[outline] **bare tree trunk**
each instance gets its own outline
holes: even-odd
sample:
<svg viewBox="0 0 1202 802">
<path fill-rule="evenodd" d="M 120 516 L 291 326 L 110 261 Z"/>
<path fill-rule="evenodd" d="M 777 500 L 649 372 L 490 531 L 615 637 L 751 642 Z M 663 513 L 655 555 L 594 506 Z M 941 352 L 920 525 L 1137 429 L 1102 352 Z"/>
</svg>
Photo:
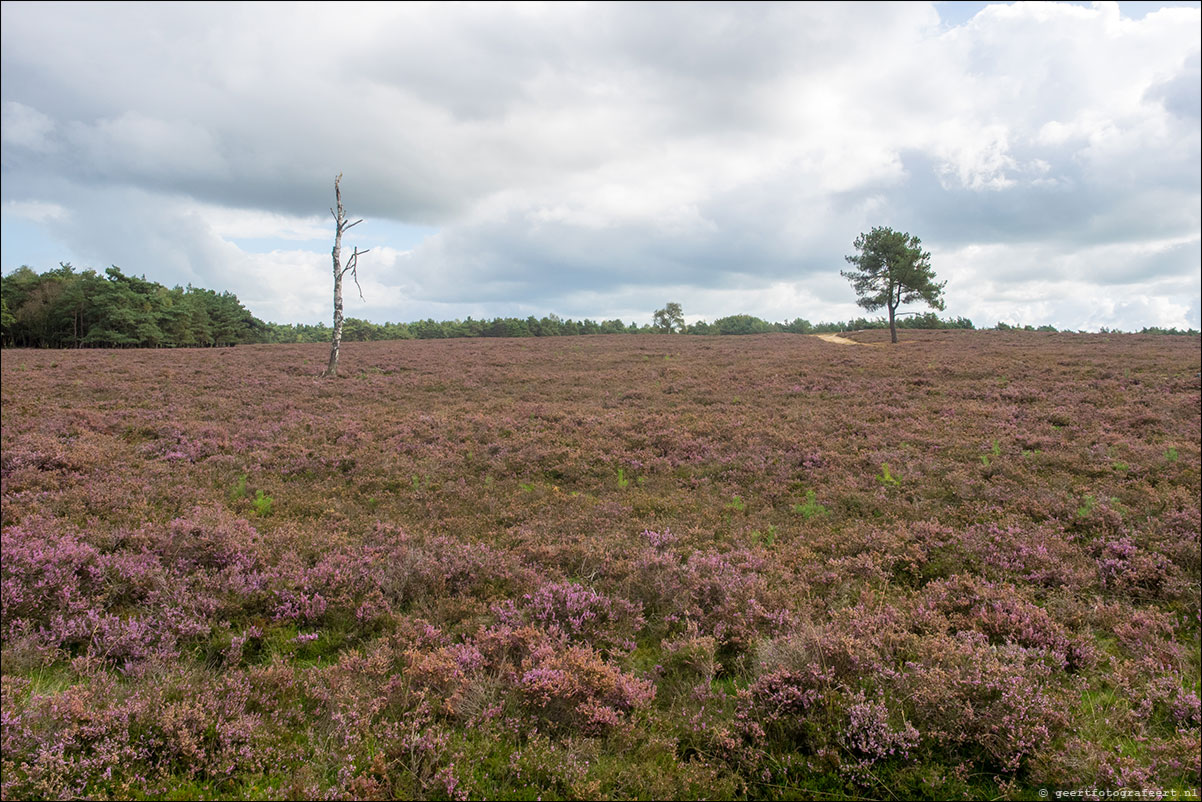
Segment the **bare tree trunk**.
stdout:
<svg viewBox="0 0 1202 802">
<path fill-rule="evenodd" d="M 358 288 L 357 273 L 357 257 L 366 251 L 360 251 L 356 248 L 344 268 L 341 264 L 341 243 L 343 232 L 363 221 L 348 222 L 341 199 L 340 187 L 341 173 L 335 178 L 336 210 L 332 208 L 331 212 L 336 221 L 336 234 L 332 254 L 334 285 L 333 333 L 329 361 L 322 377 L 335 377 L 337 373 L 344 319 L 342 281 L 344 275 L 350 271 Z M 361 287 L 359 292 L 362 299 Z"/>
<path fill-rule="evenodd" d="M 335 240 L 332 253 L 334 283 L 333 298 L 334 309 L 333 314 L 333 333 L 328 364 L 324 376 L 332 377 L 337 375 L 344 316 L 343 310 L 342 271 L 340 263 L 341 241 L 344 228 L 345 213 L 341 201 L 339 184 L 342 176 L 341 172 L 335 180 L 335 188 L 337 204 L 336 220 L 337 224 Z"/>
<path fill-rule="evenodd" d="M 889 316 L 889 320 L 891 336 L 891 342 L 895 345 L 898 341 L 895 319 L 896 308 L 900 303 L 901 286 L 899 285 L 895 288 L 891 286 L 889 292 L 889 301 L 887 305 Z"/>
<path fill-rule="evenodd" d="M 339 359 L 344 317 L 343 308 L 342 276 L 339 270 L 339 264 L 340 236 L 339 232 L 334 249 L 334 294 L 333 333 L 330 354 L 327 367 L 323 375 L 329 377 L 336 376 Z"/>
</svg>

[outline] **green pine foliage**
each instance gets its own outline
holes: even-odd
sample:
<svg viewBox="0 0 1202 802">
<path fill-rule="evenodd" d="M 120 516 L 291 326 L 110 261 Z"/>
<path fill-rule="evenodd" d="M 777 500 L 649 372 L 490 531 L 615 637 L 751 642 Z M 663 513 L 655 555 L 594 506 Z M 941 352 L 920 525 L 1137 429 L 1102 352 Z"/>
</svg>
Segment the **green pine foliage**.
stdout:
<svg viewBox="0 0 1202 802">
<path fill-rule="evenodd" d="M 941 294 L 947 282 L 935 283 L 929 253 L 921 250 L 921 240 L 916 236 L 882 227 L 874 227 L 869 233 L 860 235 L 854 242 L 857 254 L 844 257 L 854 268 L 850 271 L 842 271 L 842 275 L 851 281 L 858 297 L 857 304 L 869 311 L 883 308 L 887 309 L 892 341 L 897 343 L 896 326 L 897 310 L 900 305 L 920 301 L 938 310 L 946 308 Z"/>
<path fill-rule="evenodd" d="M 78 272 L 68 263 L 62 263 L 58 268 L 39 274 L 25 265 L 2 279 L 0 290 L 3 345 L 8 346 L 39 347 L 194 347 L 223 346 L 261 340 L 266 325 L 252 316 L 233 293 L 191 287 L 168 288 L 145 278 L 126 275 L 114 265 L 101 274 L 89 269 Z"/>
</svg>

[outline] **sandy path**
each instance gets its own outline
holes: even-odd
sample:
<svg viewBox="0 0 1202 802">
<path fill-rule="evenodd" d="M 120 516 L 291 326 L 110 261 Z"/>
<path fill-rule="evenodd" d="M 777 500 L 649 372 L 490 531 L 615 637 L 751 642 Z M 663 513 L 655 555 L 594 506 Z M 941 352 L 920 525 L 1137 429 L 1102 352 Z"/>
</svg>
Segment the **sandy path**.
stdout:
<svg viewBox="0 0 1202 802">
<path fill-rule="evenodd" d="M 826 333 L 828 334 L 821 334 L 813 335 L 828 342 L 846 345 L 866 345 L 865 343 L 861 343 L 841 336 L 836 334 Z"/>
</svg>

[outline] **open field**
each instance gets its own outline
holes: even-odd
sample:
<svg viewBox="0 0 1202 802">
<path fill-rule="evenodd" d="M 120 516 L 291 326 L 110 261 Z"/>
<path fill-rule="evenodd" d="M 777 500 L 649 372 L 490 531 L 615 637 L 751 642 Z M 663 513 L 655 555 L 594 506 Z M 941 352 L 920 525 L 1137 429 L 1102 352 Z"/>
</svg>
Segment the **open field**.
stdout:
<svg viewBox="0 0 1202 802">
<path fill-rule="evenodd" d="M 342 378 L 318 381 L 328 347 L 277 345 L 181 351 L 4 351 L 2 366 L 3 797 L 842 798 L 1036 797 L 1039 788 L 1196 792 L 1199 784 L 1200 352 L 1198 337 L 940 331 L 903 333 L 898 347 L 862 348 L 793 335 L 733 337 L 641 336 L 343 343 Z M 886 331 L 849 336 L 883 343 Z"/>
</svg>

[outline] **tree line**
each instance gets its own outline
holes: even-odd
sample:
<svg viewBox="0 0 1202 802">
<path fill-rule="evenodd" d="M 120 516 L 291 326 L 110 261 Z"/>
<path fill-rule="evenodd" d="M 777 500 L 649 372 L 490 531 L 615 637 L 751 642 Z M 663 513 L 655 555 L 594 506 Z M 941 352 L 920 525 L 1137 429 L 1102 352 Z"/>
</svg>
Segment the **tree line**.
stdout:
<svg viewBox="0 0 1202 802">
<path fill-rule="evenodd" d="M 404 339 L 435 339 L 493 337 L 531 337 L 620 334 L 678 333 L 700 335 L 737 335 L 785 332 L 802 334 L 823 333 L 889 327 L 885 320 L 860 318 L 843 322 L 814 324 L 802 318 L 784 322 L 771 322 L 746 314 L 727 316 L 711 322 L 701 321 L 681 326 L 627 323 L 617 319 L 600 321 L 564 319 L 553 314 L 544 317 L 473 319 L 438 321 L 430 319 L 408 323 L 391 323 L 378 324 L 355 318 L 346 318 L 343 323 L 342 341 L 370 341 Z M 306 343 L 329 342 L 332 328 L 325 324 L 285 324 L 267 323 L 264 342 L 283 342 Z M 975 328 L 968 318 L 940 319 L 932 313 L 904 319 L 898 323 L 903 328 L 920 329 Z"/>
<path fill-rule="evenodd" d="M 60 263 L 59 267 L 41 274 L 24 265 L 0 281 L 0 337 L 5 346 L 53 348 L 75 347 L 187 347 L 224 346 L 258 340 L 265 334 L 265 324 L 253 316 L 232 293 L 191 287 L 168 288 L 144 277 L 127 276 L 115 265 L 101 274 L 89 269 L 78 272 L 68 263 Z"/>
<path fill-rule="evenodd" d="M 772 322 L 747 314 L 731 315 L 709 322 L 703 320 L 669 329 L 662 325 L 627 323 L 617 319 L 600 321 L 564 319 L 552 314 L 544 317 L 477 319 L 471 317 L 461 320 L 437 321 L 430 319 L 406 323 L 376 323 L 356 318 L 345 318 L 342 341 L 357 342 L 408 339 L 436 339 L 494 337 L 535 337 L 604 334 L 636 334 L 673 333 L 697 335 L 740 335 L 778 333 L 813 334 L 869 330 L 889 330 L 888 319 L 859 317 L 845 321 L 812 323 L 802 318 L 781 322 Z M 265 334 L 258 342 L 286 343 L 330 342 L 332 329 L 328 324 L 291 324 L 265 323 Z M 965 317 L 940 318 L 934 312 L 896 318 L 896 328 L 904 330 L 977 329 L 972 320 Z M 1058 332 L 1055 326 L 1011 325 L 1000 321 L 994 328 L 1000 331 L 1023 331 Z M 1198 330 L 1184 330 L 1147 327 L 1137 333 L 1150 334 L 1198 334 Z M 1121 333 L 1116 330 L 1103 329 L 1101 333 Z"/>
<path fill-rule="evenodd" d="M 73 348 L 100 347 L 206 347 L 253 343 L 311 343 L 331 341 L 332 327 L 326 324 L 288 324 L 264 322 L 251 314 L 234 294 L 190 286 L 169 288 L 146 278 L 128 275 L 115 265 L 100 273 L 91 269 L 78 271 L 68 262 L 40 274 L 25 265 L 0 279 L 0 341 L 6 347 Z M 440 321 L 429 319 L 405 323 L 376 323 L 351 317 L 344 320 L 342 339 L 354 342 L 386 340 L 491 337 L 535 337 L 604 334 L 672 333 L 730 335 L 784 332 L 807 334 L 881 327 L 884 321 L 861 318 L 844 322 L 813 324 L 802 318 L 784 322 L 770 322 L 744 313 L 690 324 L 659 318 L 651 325 L 618 320 L 565 319 L 553 314 L 539 318 L 534 316 Z M 906 319 L 901 325 L 911 328 L 973 328 L 968 319 L 941 320 L 932 313 Z"/>
<path fill-rule="evenodd" d="M 264 322 L 253 316 L 232 292 L 221 292 L 189 286 L 169 288 L 142 277 L 129 276 L 112 266 L 102 274 L 90 269 L 77 271 L 67 262 L 57 268 L 40 274 L 25 266 L 0 279 L 0 341 L 6 347 L 205 347 L 252 343 L 314 343 L 331 341 L 332 327 L 326 324 L 288 324 Z M 436 321 L 432 319 L 403 323 L 376 323 L 352 317 L 344 319 L 342 340 L 354 342 L 406 339 L 569 336 L 599 334 L 680 333 L 698 335 L 740 335 L 774 333 L 810 334 L 889 328 L 887 319 L 861 317 L 845 321 L 813 323 L 803 318 L 774 323 L 748 314 L 729 315 L 710 322 L 685 323 L 678 304 L 668 304 L 665 310 L 658 310 L 650 325 L 618 320 L 565 319 L 556 315 Z M 965 317 L 941 318 L 930 312 L 897 318 L 896 326 L 903 329 L 974 329 L 974 323 Z M 999 323 L 996 328 L 1055 331 L 1053 326 L 1021 327 Z M 1142 333 L 1197 333 L 1151 328 Z"/>
</svg>

